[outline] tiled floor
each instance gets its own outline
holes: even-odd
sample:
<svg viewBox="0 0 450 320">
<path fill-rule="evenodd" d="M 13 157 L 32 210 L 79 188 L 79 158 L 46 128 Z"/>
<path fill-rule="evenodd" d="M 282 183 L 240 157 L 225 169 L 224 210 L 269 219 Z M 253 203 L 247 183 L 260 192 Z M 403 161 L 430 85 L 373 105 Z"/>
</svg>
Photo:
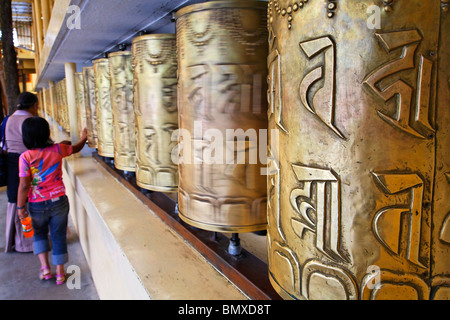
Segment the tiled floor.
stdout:
<svg viewBox="0 0 450 320">
<path fill-rule="evenodd" d="M 70 222 L 69 227 L 71 231 L 68 241 L 69 261 L 66 265 L 66 272 L 73 270 L 71 276 L 66 284 L 61 286 L 57 286 L 55 280 L 44 281 L 40 281 L 38 276 L 40 265 L 37 257 L 32 253 L 21 253 L 15 252 L 9 253 L 5 253 L 5 221 L 7 201 L 6 192 L 6 188 L 0 188 L 0 300 L 99 300 L 87 262 L 84 255 L 78 237 Z"/>
</svg>

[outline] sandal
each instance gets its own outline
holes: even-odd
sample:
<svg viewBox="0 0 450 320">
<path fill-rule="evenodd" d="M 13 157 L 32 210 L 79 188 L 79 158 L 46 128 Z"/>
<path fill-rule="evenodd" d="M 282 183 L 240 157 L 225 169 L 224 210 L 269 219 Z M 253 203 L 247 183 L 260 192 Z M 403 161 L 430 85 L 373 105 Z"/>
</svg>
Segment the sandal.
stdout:
<svg viewBox="0 0 450 320">
<path fill-rule="evenodd" d="M 53 275 L 51 274 L 51 270 L 49 266 L 45 266 L 40 269 L 40 280 L 49 280 L 53 278 Z M 44 271 L 47 270 L 50 272 L 44 274 L 43 271 Z"/>
<path fill-rule="evenodd" d="M 65 283 L 66 281 L 66 274 L 57 274 L 56 277 L 56 283 L 57 285 L 61 285 Z"/>
</svg>

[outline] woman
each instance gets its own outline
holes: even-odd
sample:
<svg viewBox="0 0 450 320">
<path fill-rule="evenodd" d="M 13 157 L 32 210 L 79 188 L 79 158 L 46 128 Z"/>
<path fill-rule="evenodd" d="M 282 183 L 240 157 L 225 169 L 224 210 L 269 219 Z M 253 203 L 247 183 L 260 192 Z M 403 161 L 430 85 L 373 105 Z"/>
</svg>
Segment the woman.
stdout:
<svg viewBox="0 0 450 320">
<path fill-rule="evenodd" d="M 34 252 L 39 258 L 41 265 L 40 278 L 48 280 L 52 278 L 48 257 L 50 246 L 48 236 L 50 230 L 52 248 L 52 262 L 56 267 L 56 281 L 59 285 L 65 283 L 64 265 L 67 261 L 67 244 L 66 237 L 69 208 L 69 204 L 62 178 L 62 158 L 81 151 L 87 140 L 87 132 L 84 128 L 81 139 L 78 143 L 72 146 L 64 143 L 54 143 L 50 138 L 50 130 L 48 122 L 44 119 L 39 117 L 33 117 L 25 120 L 22 127 L 23 141 L 28 150 L 19 157 L 19 172 L 20 182 L 18 192 L 17 210 L 20 218 L 27 218 L 26 202 L 28 198 L 28 211 L 31 216 L 34 233 Z"/>
<path fill-rule="evenodd" d="M 22 226 L 16 209 L 18 188 L 19 184 L 19 177 L 18 162 L 20 154 L 28 150 L 23 143 L 22 136 L 22 124 L 25 119 L 36 116 L 38 108 L 38 100 L 37 96 L 29 92 L 25 92 L 19 95 L 17 104 L 18 110 L 13 113 L 8 119 L 6 126 L 5 133 L 8 156 L 8 174 L 7 193 L 8 201 L 6 221 L 6 237 L 5 252 L 13 252 L 14 250 L 18 252 L 33 252 L 33 242 L 31 238 L 25 238 L 22 231 Z"/>
</svg>

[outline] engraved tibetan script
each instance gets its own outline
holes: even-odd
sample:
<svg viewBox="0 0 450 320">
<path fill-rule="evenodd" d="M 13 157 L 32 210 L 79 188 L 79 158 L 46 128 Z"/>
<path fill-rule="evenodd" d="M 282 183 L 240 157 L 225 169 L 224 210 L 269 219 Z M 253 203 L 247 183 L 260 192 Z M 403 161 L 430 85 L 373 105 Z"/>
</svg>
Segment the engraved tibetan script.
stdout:
<svg viewBox="0 0 450 320">
<path fill-rule="evenodd" d="M 411 262 L 421 267 L 426 267 L 419 261 L 420 241 L 422 230 L 422 217 L 423 181 L 417 174 L 379 173 L 372 173 L 377 184 L 388 194 L 396 194 L 410 191 L 410 200 L 408 204 L 404 205 L 396 205 L 383 208 L 376 213 L 373 222 L 373 229 L 377 238 L 388 250 L 396 255 L 400 255 L 400 242 L 402 230 L 402 214 L 408 215 L 409 220 L 407 233 L 408 231 L 407 259 Z M 390 233 L 385 231 L 390 229 Z"/>
<path fill-rule="evenodd" d="M 307 110 L 316 115 L 337 135 L 341 138 L 345 139 L 344 134 L 334 125 L 335 117 L 335 44 L 329 36 L 325 36 L 317 39 L 305 41 L 300 43 L 300 47 L 310 60 L 323 52 L 324 54 L 324 65 L 314 69 L 304 76 L 300 84 L 300 99 Z M 317 90 L 313 98 L 312 103 L 310 103 L 308 97 L 313 84 L 324 77 L 323 87 Z"/>
<path fill-rule="evenodd" d="M 290 198 L 291 204 L 302 220 L 294 218 L 291 221 L 294 230 L 300 238 L 303 238 L 305 231 L 310 231 L 316 234 L 316 247 L 323 253 L 334 260 L 346 260 L 339 250 L 339 245 L 341 233 L 340 183 L 336 174 L 329 170 L 320 169 L 297 165 L 292 165 L 292 168 L 298 181 L 303 183 L 303 188 L 297 188 L 291 191 Z M 312 213 L 316 214 L 313 217 Z"/>
<path fill-rule="evenodd" d="M 278 48 L 278 42 L 276 38 L 273 34 L 273 30 L 269 30 L 269 38 L 270 52 L 268 58 L 268 92 L 267 99 L 269 103 L 269 119 L 273 116 L 276 124 L 282 131 L 286 133 L 288 132 L 283 121 L 282 100 L 281 96 L 282 92 L 281 60 Z"/>
<path fill-rule="evenodd" d="M 413 106 L 413 99 L 414 89 L 404 81 L 400 79 L 389 85 L 383 88 L 379 88 L 378 84 L 383 80 L 401 71 L 415 68 L 414 59 L 416 50 L 421 42 L 422 38 L 417 30 L 407 30 L 380 34 L 376 34 L 378 38 L 387 51 L 390 52 L 396 49 L 402 48 L 402 54 L 399 58 L 373 71 L 364 81 L 374 92 L 386 102 L 396 96 L 398 96 L 396 110 L 396 115 L 392 117 L 378 110 L 379 116 L 385 121 L 395 127 L 416 137 L 425 139 L 433 136 L 427 133 L 435 132 L 429 121 L 430 104 L 431 90 L 431 83 L 433 62 L 421 55 L 419 65 L 417 81 L 417 87 L 416 102 Z M 413 113 L 413 118 L 410 123 L 411 113 Z"/>
<path fill-rule="evenodd" d="M 187 67 L 187 76 L 189 80 L 187 89 L 188 91 L 188 100 L 196 111 L 197 115 L 205 118 L 209 120 L 214 120 L 214 110 L 223 113 L 227 113 L 231 115 L 245 113 L 250 113 L 256 115 L 261 115 L 263 111 L 262 104 L 262 91 L 263 73 L 258 65 L 240 64 L 242 65 L 228 64 L 219 64 L 211 66 L 203 65 L 198 65 Z M 214 104 L 210 103 L 213 96 L 214 98 Z"/>
<path fill-rule="evenodd" d="M 442 225 L 439 236 L 440 240 L 447 244 L 450 244 L 450 213 L 448 213 Z M 450 183 L 450 173 L 447 173 L 445 174 L 449 183 Z"/>
<path fill-rule="evenodd" d="M 232 114 L 237 113 L 245 113 L 262 114 L 262 108 L 261 104 L 262 100 L 262 84 L 263 80 L 261 68 L 257 65 L 241 64 L 215 64 L 212 68 L 215 79 L 216 88 L 220 94 L 214 97 L 217 104 L 216 108 L 219 112 Z"/>
</svg>

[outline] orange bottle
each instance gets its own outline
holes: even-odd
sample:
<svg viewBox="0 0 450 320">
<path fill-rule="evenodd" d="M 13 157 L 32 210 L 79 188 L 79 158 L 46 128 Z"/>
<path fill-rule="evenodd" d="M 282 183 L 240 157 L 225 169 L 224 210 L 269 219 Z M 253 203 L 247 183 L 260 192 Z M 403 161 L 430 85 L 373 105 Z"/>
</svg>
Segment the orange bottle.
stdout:
<svg viewBox="0 0 450 320">
<path fill-rule="evenodd" d="M 21 220 L 23 232 L 25 238 L 29 238 L 33 237 L 34 233 L 34 231 L 32 226 L 31 217 L 27 217 Z"/>
</svg>

